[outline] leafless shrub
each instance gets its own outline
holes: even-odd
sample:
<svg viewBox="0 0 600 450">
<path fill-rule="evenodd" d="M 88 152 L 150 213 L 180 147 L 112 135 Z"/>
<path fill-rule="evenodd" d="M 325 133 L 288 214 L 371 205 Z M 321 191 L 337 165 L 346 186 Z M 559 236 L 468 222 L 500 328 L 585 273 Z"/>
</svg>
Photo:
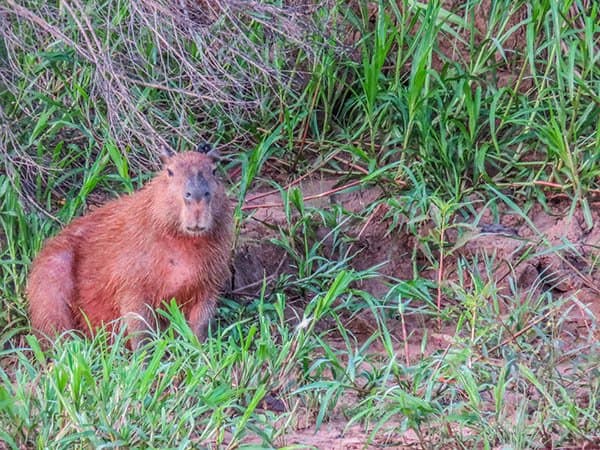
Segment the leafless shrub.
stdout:
<svg viewBox="0 0 600 450">
<path fill-rule="evenodd" d="M 73 134 L 67 139 L 72 143 L 92 140 L 100 148 L 109 138 L 121 148 L 146 148 L 147 152 L 125 152 L 133 166 L 145 166 L 151 163 L 153 152 L 162 142 L 185 148 L 200 139 L 211 139 L 225 128 L 236 130 L 236 138 L 242 141 L 246 138 L 239 124 L 261 113 L 268 95 L 291 86 L 292 63 L 299 54 L 310 55 L 311 49 L 306 37 L 315 31 L 315 24 L 311 22 L 311 5 L 291 5 L 279 7 L 262 3 L 233 0 L 189 1 L 179 0 L 101 1 L 94 3 L 71 0 L 59 2 L 6 0 L 0 7 L 0 37 L 4 42 L 6 60 L 0 67 L 0 82 L 18 103 L 3 111 L 2 153 L 18 164 L 44 165 L 44 161 L 32 156 L 34 144 L 28 138 L 48 103 L 54 101 L 79 112 L 79 117 L 60 132 Z M 72 60 L 68 70 L 52 61 Z M 75 82 L 81 85 L 84 78 L 89 77 L 85 86 L 74 87 Z M 34 95 L 23 99 L 24 90 Z M 81 96 L 74 98 L 73 92 L 80 92 Z"/>
</svg>

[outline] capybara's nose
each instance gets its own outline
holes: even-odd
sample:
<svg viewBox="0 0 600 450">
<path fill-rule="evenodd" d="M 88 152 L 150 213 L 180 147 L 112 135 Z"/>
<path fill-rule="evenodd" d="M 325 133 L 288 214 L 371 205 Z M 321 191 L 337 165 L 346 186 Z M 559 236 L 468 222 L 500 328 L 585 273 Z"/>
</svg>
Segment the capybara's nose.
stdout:
<svg viewBox="0 0 600 450">
<path fill-rule="evenodd" d="M 186 200 L 191 201 L 191 200 L 195 201 L 199 201 L 206 198 L 206 199 L 210 197 L 210 192 L 209 190 L 197 189 L 193 189 L 185 192 L 184 196 Z"/>
</svg>

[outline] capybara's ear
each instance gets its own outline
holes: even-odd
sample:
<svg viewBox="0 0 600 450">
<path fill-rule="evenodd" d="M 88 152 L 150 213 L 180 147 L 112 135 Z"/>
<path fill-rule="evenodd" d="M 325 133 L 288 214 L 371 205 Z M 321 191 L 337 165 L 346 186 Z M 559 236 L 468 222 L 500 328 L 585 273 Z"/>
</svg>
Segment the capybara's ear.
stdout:
<svg viewBox="0 0 600 450">
<path fill-rule="evenodd" d="M 175 154 L 174 150 L 170 148 L 170 147 L 166 145 L 162 145 L 160 149 L 160 158 L 163 164 L 166 164 L 170 158 L 174 156 Z"/>
<path fill-rule="evenodd" d="M 212 146 L 208 143 L 202 143 L 197 146 L 196 151 L 198 152 L 207 154 L 211 152 L 212 150 Z"/>
<path fill-rule="evenodd" d="M 215 149 L 208 143 L 203 143 L 198 145 L 196 151 L 203 153 L 210 157 L 215 161 L 219 161 L 221 158 L 219 152 Z"/>
</svg>

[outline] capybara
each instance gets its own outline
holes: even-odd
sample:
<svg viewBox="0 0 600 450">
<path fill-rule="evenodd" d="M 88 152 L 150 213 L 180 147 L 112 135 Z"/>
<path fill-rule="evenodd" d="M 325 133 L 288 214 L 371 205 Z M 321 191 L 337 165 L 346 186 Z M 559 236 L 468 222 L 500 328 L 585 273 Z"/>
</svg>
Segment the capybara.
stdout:
<svg viewBox="0 0 600 450">
<path fill-rule="evenodd" d="M 201 144 L 197 150 L 177 154 L 170 150 L 162 150 L 163 170 L 139 191 L 112 201 L 67 225 L 57 236 L 48 240 L 32 265 L 27 288 L 32 329 L 39 335 L 52 337 L 66 330 L 76 329 L 89 332 L 120 317 L 124 318 L 133 349 L 138 347 L 152 321 L 151 310 L 160 306 L 163 301 L 175 298 L 199 340 L 205 337 L 208 324 L 214 313 L 218 293 L 230 273 L 229 265 L 232 241 L 232 211 L 223 186 L 216 174 L 217 153 L 207 144 Z"/>
</svg>

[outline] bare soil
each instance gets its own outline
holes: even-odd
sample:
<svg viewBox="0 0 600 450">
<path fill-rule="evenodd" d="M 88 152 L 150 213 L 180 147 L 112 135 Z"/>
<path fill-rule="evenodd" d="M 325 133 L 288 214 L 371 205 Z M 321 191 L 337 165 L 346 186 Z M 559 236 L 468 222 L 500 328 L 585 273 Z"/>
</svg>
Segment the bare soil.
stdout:
<svg viewBox="0 0 600 450">
<path fill-rule="evenodd" d="M 565 199 L 549 203 L 547 209 L 537 204 L 524 216 L 499 204 L 496 216 L 490 209 L 480 210 L 471 218 L 454 218 L 450 221 L 457 226 L 448 231 L 445 236 L 443 283 L 448 284 L 457 281 L 458 260 L 477 261 L 481 272 L 485 274 L 485 258 L 493 260 L 494 266 L 491 276 L 500 288 L 502 294 L 509 295 L 511 289 L 526 293 L 549 291 L 567 298 L 577 299 L 581 303 L 574 312 L 576 320 L 587 320 L 600 317 L 600 272 L 597 267 L 600 250 L 600 214 L 592 207 L 592 226 L 588 227 L 580 208 L 570 212 L 571 202 Z M 422 249 L 421 237 L 426 238 L 434 223 L 423 224 L 419 238 L 408 233 L 402 224 L 393 228 L 383 205 L 364 220 L 349 224 L 345 232 L 354 238 L 351 251 L 359 253 L 350 264 L 353 269 L 362 270 L 381 264 L 379 271 L 381 277 L 363 282 L 361 287 L 375 296 L 381 296 L 388 292 L 391 279 L 407 280 L 417 275 L 436 281 L 437 272 L 428 261 Z M 278 229 L 288 226 L 279 193 L 263 192 L 259 190 L 250 196 L 260 198 L 248 201 L 246 208 L 252 212 L 243 229 L 236 250 L 234 292 L 256 295 L 265 276 L 271 280 L 278 274 L 292 270 L 285 251 L 270 241 L 280 235 Z M 382 193 L 376 188 L 363 189 L 310 199 L 335 188 L 335 179 L 320 179 L 303 182 L 298 186 L 307 200 L 306 205 L 325 209 L 336 203 L 348 211 L 358 213 L 376 201 Z M 331 252 L 325 239 L 323 253 Z M 321 229 L 317 236 L 325 236 L 328 230 Z M 417 264 L 413 264 L 413 256 L 417 258 Z"/>
<path fill-rule="evenodd" d="M 489 209 L 479 209 L 473 217 L 454 217 L 451 222 L 462 225 L 447 232 L 442 281 L 445 287 L 458 281 L 459 261 L 468 261 L 483 274 L 487 273 L 498 288 L 501 298 L 523 298 L 548 292 L 565 300 L 561 313 L 565 314 L 571 345 L 580 344 L 578 336 L 588 336 L 591 328 L 600 318 L 600 272 L 597 267 L 600 256 L 600 219 L 597 208 L 592 205 L 592 226 L 588 228 L 581 209 L 571 210 L 572 201 L 562 198 L 548 203 L 546 209 L 538 204 L 531 208 L 525 216 L 499 204 L 496 213 Z M 350 264 L 355 269 L 360 270 L 380 264 L 380 277 L 363 282 L 360 287 L 377 297 L 385 295 L 395 279 L 409 280 L 416 276 L 437 280 L 438 273 L 428 261 L 423 251 L 421 239 L 409 234 L 403 226 L 392 227 L 383 205 L 365 219 L 349 225 L 345 231 L 355 239 L 352 245 L 360 253 Z M 271 242 L 287 224 L 279 193 L 260 190 L 252 193 L 246 207 L 252 214 L 243 227 L 235 258 L 235 274 L 234 293 L 256 295 L 264 279 L 272 280 L 282 273 L 292 271 L 291 262 L 282 249 Z M 314 416 L 306 417 L 307 424 L 296 424 L 294 432 L 285 436 L 280 445 L 298 445 L 321 449 L 394 448 L 414 448 L 419 445 L 417 437 L 410 433 L 400 436 L 380 434 L 372 436 L 360 426 L 347 427 L 342 404 L 332 419 L 315 432 Z M 452 346 L 455 331 L 454 324 L 447 324 L 438 330 L 435 323 L 413 314 L 407 322 L 405 331 L 398 323 L 389 326 L 396 338 L 395 351 L 397 358 L 410 362 Z M 332 191 L 336 185 L 334 179 L 307 180 L 298 186 L 307 200 L 306 205 L 322 209 L 330 207 L 335 203 L 352 212 L 359 213 L 378 199 L 382 193 L 377 189 L 358 189 L 329 196 L 318 195 Z M 347 327 L 357 336 L 366 340 L 376 328 L 369 311 L 349 318 Z M 383 347 L 375 341 L 369 350 L 374 354 L 386 357 Z M 441 308 L 457 306 L 457 301 L 444 295 Z M 426 223 L 420 230 L 423 238 L 433 229 L 433 223 Z M 427 347 L 422 349 L 423 333 L 427 333 Z M 491 259 L 493 270 L 485 272 Z M 502 304 L 507 314 L 510 303 Z M 317 236 L 324 236 L 327 230 L 322 230 Z M 324 248 L 324 254 L 332 250 Z M 415 274 L 414 257 L 417 261 Z"/>
</svg>

